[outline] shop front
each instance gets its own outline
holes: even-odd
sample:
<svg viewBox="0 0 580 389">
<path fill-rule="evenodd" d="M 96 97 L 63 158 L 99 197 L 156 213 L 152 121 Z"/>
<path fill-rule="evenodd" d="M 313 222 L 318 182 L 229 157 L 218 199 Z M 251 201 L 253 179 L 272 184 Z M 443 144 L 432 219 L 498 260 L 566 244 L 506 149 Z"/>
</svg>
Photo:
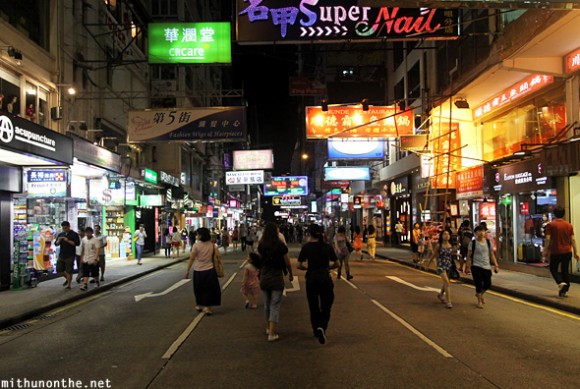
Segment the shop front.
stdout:
<svg viewBox="0 0 580 389">
<path fill-rule="evenodd" d="M 387 183 L 387 191 L 390 202 L 390 227 L 388 232 L 391 237 L 391 242 L 397 244 L 409 244 L 410 232 L 412 229 L 412 221 L 411 194 L 409 187 L 409 176 L 402 176 L 404 177 L 399 177 Z M 398 232 L 395 230 L 398 222 L 402 227 L 402 231 Z"/>
<path fill-rule="evenodd" d="M 73 139 L 6 112 L 0 112 L 0 125 L 2 129 L 0 137 L 0 162 L 3 173 L 0 188 L 0 210 L 1 222 L 0 245 L 2 253 L 0 257 L 0 290 L 9 289 L 12 280 L 13 287 L 20 287 L 31 278 L 29 274 L 46 271 L 52 266 L 50 253 L 40 232 L 50 230 L 51 235 L 55 233 L 61 221 L 68 217 L 67 195 L 70 177 L 68 167 L 73 164 Z"/>
</svg>

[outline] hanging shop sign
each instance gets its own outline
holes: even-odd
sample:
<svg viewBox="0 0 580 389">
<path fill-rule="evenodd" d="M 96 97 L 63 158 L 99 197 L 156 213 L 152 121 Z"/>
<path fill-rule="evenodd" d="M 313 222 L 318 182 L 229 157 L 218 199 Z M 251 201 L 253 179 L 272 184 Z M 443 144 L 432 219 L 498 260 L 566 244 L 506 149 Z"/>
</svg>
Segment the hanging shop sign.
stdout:
<svg viewBox="0 0 580 389">
<path fill-rule="evenodd" d="M 346 189 L 350 186 L 350 181 L 338 180 L 322 180 L 321 183 L 321 189 L 331 189 L 335 188 Z"/>
<path fill-rule="evenodd" d="M 404 196 L 409 194 L 409 181 L 407 176 L 403 176 L 405 177 L 400 177 L 391 181 L 388 185 L 389 192 L 388 193 L 390 197 Z"/>
<path fill-rule="evenodd" d="M 300 196 L 273 196 L 272 199 L 272 205 L 277 206 L 294 206 L 301 205 L 302 201 L 302 197 Z"/>
<path fill-rule="evenodd" d="M 137 205 L 136 202 L 136 186 L 134 181 L 126 181 L 125 186 L 125 200 L 127 205 Z"/>
<path fill-rule="evenodd" d="M 332 137 L 349 138 L 391 138 L 403 135 L 409 135 L 413 133 L 414 118 L 412 110 L 401 110 L 395 106 L 372 106 L 365 112 L 361 105 L 354 107 L 328 107 L 328 111 L 323 111 L 321 106 L 314 106 L 306 107 L 306 135 L 308 139 L 323 139 Z"/>
<path fill-rule="evenodd" d="M 357 140 L 350 138 L 328 138 L 328 159 L 371 159 L 382 160 L 384 157 L 384 141 L 381 139 L 365 139 Z"/>
<path fill-rule="evenodd" d="M 264 170 L 254 170 L 252 171 L 236 171 L 226 172 L 226 185 L 245 185 L 264 184 Z"/>
<path fill-rule="evenodd" d="M 350 167 L 324 167 L 324 180 L 339 180 L 362 181 L 366 181 L 371 179 L 370 174 L 370 168 L 368 167 L 358 166 L 354 167 L 348 166 Z"/>
<path fill-rule="evenodd" d="M 465 199 L 483 197 L 484 175 L 484 169 L 483 165 L 479 165 L 456 173 L 456 199 Z"/>
<path fill-rule="evenodd" d="M 196 141 L 216 141 L 233 142 L 244 141 L 246 137 L 246 112 L 245 107 L 205 107 L 201 108 L 161 109 L 138 111 L 129 111 L 127 126 L 128 141 L 133 142 Z"/>
<path fill-rule="evenodd" d="M 515 84 L 477 107 L 473 112 L 474 120 L 492 112 L 523 97 L 540 90 L 554 82 L 554 76 L 541 75 L 535 74 Z"/>
<path fill-rule="evenodd" d="M 423 151 L 428 147 L 426 147 L 428 143 L 427 139 L 427 135 L 422 134 L 420 135 L 401 135 L 399 139 L 400 141 L 400 149 L 403 150 L 417 152 Z"/>
<path fill-rule="evenodd" d="M 367 7 L 359 6 L 357 0 L 237 0 L 237 40 L 239 44 L 272 43 L 309 43 L 313 41 L 329 42 L 338 41 L 353 41 L 402 40 L 457 39 L 459 34 L 458 25 L 458 10 L 417 8 L 381 7 Z"/>
<path fill-rule="evenodd" d="M 325 83 L 320 80 L 316 78 L 311 77 L 295 76 L 290 76 L 289 79 L 289 95 L 294 96 L 323 96 L 327 95 L 327 88 Z"/>
<path fill-rule="evenodd" d="M 231 28 L 229 22 L 211 22 L 183 23 L 176 22 L 172 23 L 149 23 L 147 34 L 149 46 L 148 51 L 148 60 L 150 64 L 170 64 L 174 63 L 195 64 L 215 64 L 220 63 L 227 64 L 231 63 Z"/>
<path fill-rule="evenodd" d="M 141 175 L 144 179 L 145 181 L 153 184 L 157 184 L 158 182 L 158 173 L 150 169 L 145 168 L 144 170 L 143 168 Z"/>
<path fill-rule="evenodd" d="M 438 135 L 431 144 L 433 151 L 433 169 L 434 173 L 431 177 L 431 187 L 434 189 L 442 189 L 455 188 L 456 183 L 455 171 L 461 167 L 461 140 L 458 122 L 444 122 L 436 126 L 431 126 L 435 129 L 439 128 Z"/>
<path fill-rule="evenodd" d="M 245 170 L 268 169 L 273 169 L 274 156 L 272 149 L 265 149 L 261 150 L 233 150 L 233 166 L 234 170 Z"/>
<path fill-rule="evenodd" d="M 180 187 L 180 179 L 167 173 L 163 171 L 159 171 L 159 181 L 166 184 L 176 187 Z"/>
<path fill-rule="evenodd" d="M 163 196 L 158 194 L 156 195 L 141 195 L 139 198 L 139 205 L 143 207 L 146 206 L 163 206 Z"/>
<path fill-rule="evenodd" d="M 530 160 L 516 163 L 498 168 L 495 177 L 494 190 L 501 193 L 516 193 L 548 189 L 552 187 L 552 180 L 546 173 L 543 160 L 538 158 Z"/>
<path fill-rule="evenodd" d="M 309 191 L 308 184 L 308 176 L 274 176 L 267 182 L 264 185 L 263 196 L 292 195 L 301 196 L 308 195 Z"/>
<path fill-rule="evenodd" d="M 566 56 L 565 61 L 565 70 L 566 74 L 571 74 L 579 70 L 580 68 L 580 48 L 579 48 L 574 51 Z"/>
<path fill-rule="evenodd" d="M 67 170 L 63 169 L 29 169 L 26 173 L 26 186 L 27 196 L 36 198 L 41 197 L 66 197 L 67 193 Z"/>
<path fill-rule="evenodd" d="M 73 165 L 73 140 L 51 130 L 19 117 L 0 110 L 0 148 L 4 148 L 28 155 L 35 156 L 69 165 Z"/>
<path fill-rule="evenodd" d="M 106 169 L 119 174 L 121 167 L 121 159 L 119 154 L 111 152 L 111 151 L 75 136 L 73 137 L 74 145 L 74 155 L 79 161 Z"/>
<path fill-rule="evenodd" d="M 89 203 L 92 205 L 121 206 L 125 205 L 125 180 L 119 180 L 120 186 L 116 189 L 110 187 L 110 183 L 107 177 L 105 176 L 99 179 L 93 179 L 89 180 Z"/>
</svg>

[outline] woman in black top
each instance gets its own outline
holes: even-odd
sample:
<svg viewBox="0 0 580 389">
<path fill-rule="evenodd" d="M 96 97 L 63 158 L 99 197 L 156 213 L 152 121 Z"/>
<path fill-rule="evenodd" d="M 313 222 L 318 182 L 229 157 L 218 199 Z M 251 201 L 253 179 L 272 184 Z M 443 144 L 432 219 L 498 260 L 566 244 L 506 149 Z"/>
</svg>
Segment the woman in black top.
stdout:
<svg viewBox="0 0 580 389">
<path fill-rule="evenodd" d="M 338 268 L 339 264 L 334 250 L 332 246 L 324 242 L 322 228 L 316 224 L 312 224 L 309 228 L 310 242 L 303 246 L 299 255 L 297 268 L 301 270 L 306 270 L 306 292 L 309 306 L 311 323 L 314 334 L 322 345 L 326 342 L 326 332 L 330 317 L 331 310 L 334 299 L 333 283 L 329 273 L 330 269 Z M 303 265 L 305 261 L 308 263 L 307 267 Z"/>
</svg>

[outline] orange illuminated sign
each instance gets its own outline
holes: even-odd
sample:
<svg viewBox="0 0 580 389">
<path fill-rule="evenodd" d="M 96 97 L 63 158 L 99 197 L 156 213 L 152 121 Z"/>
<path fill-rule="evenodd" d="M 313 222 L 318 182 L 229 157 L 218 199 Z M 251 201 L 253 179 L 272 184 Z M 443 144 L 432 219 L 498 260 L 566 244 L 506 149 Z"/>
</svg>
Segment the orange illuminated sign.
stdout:
<svg viewBox="0 0 580 389">
<path fill-rule="evenodd" d="M 387 138 L 413 134 L 414 118 L 412 110 L 403 111 L 394 106 L 371 106 L 366 112 L 360 107 L 329 107 L 327 111 L 322 111 L 322 107 L 306 107 L 306 133 L 307 139 L 321 139 L 335 136 L 343 138 L 356 137 L 371 138 Z"/>
<path fill-rule="evenodd" d="M 473 114 L 474 118 L 478 118 L 504 106 L 524 96 L 528 95 L 541 89 L 548 85 L 552 84 L 554 80 L 554 76 L 540 75 L 533 75 L 515 84 L 502 92 L 493 98 L 487 101 L 475 109 Z"/>
<path fill-rule="evenodd" d="M 566 56 L 565 65 L 565 70 L 566 74 L 570 74 L 579 70 L 580 68 L 580 48 Z"/>
<path fill-rule="evenodd" d="M 434 175 L 431 181 L 431 187 L 434 189 L 439 189 L 456 188 L 456 182 L 455 171 L 461 164 L 461 141 L 459 127 L 459 123 L 455 122 L 451 122 L 451 127 L 449 123 L 441 123 L 441 135 L 435 139 L 432 144 L 434 156 Z"/>
<path fill-rule="evenodd" d="M 484 172 L 483 165 L 479 165 L 456 173 L 456 199 L 466 199 L 476 197 L 483 197 L 483 184 Z"/>
</svg>

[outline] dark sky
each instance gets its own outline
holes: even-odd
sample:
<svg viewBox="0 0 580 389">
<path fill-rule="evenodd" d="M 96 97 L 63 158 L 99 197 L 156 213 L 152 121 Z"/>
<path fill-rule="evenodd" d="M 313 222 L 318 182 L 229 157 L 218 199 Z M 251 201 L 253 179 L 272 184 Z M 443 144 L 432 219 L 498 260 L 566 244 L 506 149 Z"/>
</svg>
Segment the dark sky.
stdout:
<svg viewBox="0 0 580 389">
<path fill-rule="evenodd" d="M 274 176 L 290 172 L 290 164 L 297 134 L 297 111 L 296 102 L 289 95 L 289 76 L 295 74 L 296 64 L 295 47 L 290 45 L 280 46 L 260 45 L 262 46 L 238 46 L 234 55 L 234 72 L 237 80 L 242 80 L 244 93 L 248 103 L 248 124 L 252 142 L 251 148 L 274 147 Z"/>
</svg>

